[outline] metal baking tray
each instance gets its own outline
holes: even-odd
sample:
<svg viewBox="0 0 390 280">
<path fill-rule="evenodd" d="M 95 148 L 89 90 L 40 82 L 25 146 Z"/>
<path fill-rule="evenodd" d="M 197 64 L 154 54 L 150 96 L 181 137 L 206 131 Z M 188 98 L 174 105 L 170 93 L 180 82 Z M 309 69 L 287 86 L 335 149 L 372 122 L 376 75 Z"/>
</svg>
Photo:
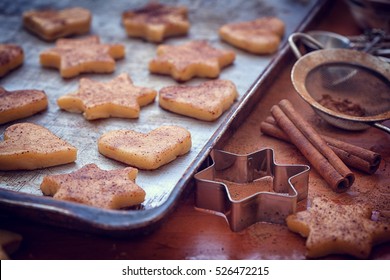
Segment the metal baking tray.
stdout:
<svg viewBox="0 0 390 280">
<path fill-rule="evenodd" d="M 138 39 L 128 38 L 121 23 L 121 15 L 123 11 L 142 7 L 147 1 L 108 1 L 100 0 L 56 1 L 3 0 L 0 4 L 0 23 L 1 43 L 18 43 L 24 48 L 25 60 L 23 66 L 2 78 L 0 84 L 8 90 L 29 89 L 39 89 L 45 91 L 49 99 L 48 110 L 34 116 L 0 126 L 1 138 L 6 127 L 17 122 L 32 122 L 43 126 L 78 148 L 78 158 L 75 163 L 33 171 L 0 172 L 0 208 L 4 212 L 41 222 L 85 231 L 109 234 L 135 234 L 149 231 L 157 225 L 173 210 L 181 195 L 189 187 L 193 175 L 207 157 L 212 147 L 233 128 L 232 124 L 244 119 L 250 106 L 261 93 L 261 86 L 270 72 L 275 70 L 289 50 L 285 39 L 293 32 L 303 30 L 325 5 L 325 0 L 302 0 L 280 1 L 264 0 L 250 1 L 196 0 L 162 1 L 172 5 L 184 5 L 188 7 L 191 26 L 188 36 L 167 39 L 164 44 L 180 44 L 189 40 L 200 39 L 208 40 L 215 47 L 234 50 L 237 56 L 233 65 L 228 67 L 222 71 L 220 78 L 231 80 L 236 84 L 239 94 L 238 99 L 232 107 L 215 122 L 204 122 L 168 112 L 159 107 L 157 102 L 142 108 L 139 119 L 122 119 L 116 118 L 88 121 L 81 115 L 61 111 L 56 103 L 57 98 L 77 89 L 80 77 L 88 77 L 96 80 L 107 81 L 125 72 L 130 75 L 135 85 L 149 87 L 158 90 L 165 86 L 177 83 L 168 76 L 151 75 L 148 70 L 148 62 L 154 57 L 157 45 Z M 107 170 L 126 166 L 100 155 L 97 149 L 97 139 L 105 132 L 117 129 L 131 129 L 141 132 L 147 132 L 162 125 L 179 125 L 191 131 L 193 145 L 191 151 L 173 162 L 154 171 L 140 171 L 136 181 L 146 192 L 146 199 L 141 208 L 134 210 L 105 210 L 70 202 L 56 200 L 42 195 L 39 187 L 45 175 L 71 172 L 89 163 L 95 163 L 101 168 Z M 91 9 L 93 16 L 91 34 L 100 35 L 102 43 L 123 43 L 126 48 L 126 58 L 117 61 L 116 71 L 111 74 L 86 74 L 70 79 L 62 79 L 57 70 L 42 68 L 39 63 L 39 55 L 41 51 L 52 47 L 54 43 L 44 42 L 28 32 L 22 27 L 21 16 L 24 11 L 35 8 L 60 8 L 79 6 Z M 237 49 L 221 41 L 218 36 L 218 28 L 224 23 L 254 19 L 261 16 L 277 16 L 286 23 L 286 32 L 279 52 L 273 55 L 265 56 L 252 55 Z M 193 79 L 187 84 L 198 84 L 206 79 Z"/>
</svg>

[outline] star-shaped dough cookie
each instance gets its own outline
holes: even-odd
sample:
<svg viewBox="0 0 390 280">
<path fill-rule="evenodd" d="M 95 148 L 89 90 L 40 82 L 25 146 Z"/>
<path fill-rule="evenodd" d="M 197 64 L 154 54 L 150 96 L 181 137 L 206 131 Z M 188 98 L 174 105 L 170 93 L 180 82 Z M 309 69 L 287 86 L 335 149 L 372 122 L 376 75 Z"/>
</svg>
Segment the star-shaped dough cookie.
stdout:
<svg viewBox="0 0 390 280">
<path fill-rule="evenodd" d="M 0 141 L 0 170 L 21 170 L 25 169 L 30 170 L 70 163 L 75 161 L 77 157 L 77 149 L 58 137 L 42 126 L 30 123 L 17 123 L 7 128 L 4 133 L 4 141 Z"/>
<path fill-rule="evenodd" d="M 180 6 L 169 6 L 158 3 L 152 2 L 140 9 L 127 11 L 122 14 L 122 22 L 129 37 L 140 37 L 152 42 L 162 42 L 167 37 L 182 35 L 187 34 L 190 26 L 188 19 L 188 11 L 186 7 Z"/>
<path fill-rule="evenodd" d="M 45 195 L 49 195 L 56 199 L 76 202 L 107 209 L 118 209 L 132 206 L 140 204 L 145 200 L 145 191 L 134 182 L 138 173 L 137 169 L 130 167 L 122 169 L 112 170 L 108 171 L 100 169 L 96 164 L 89 164 L 76 171 L 67 174 L 53 175 L 45 176 L 40 187 L 42 191 Z"/>
<path fill-rule="evenodd" d="M 5 230 L 0 230 L 0 260 L 8 260 L 9 258 L 8 254 L 12 254 L 13 252 L 17 250 L 22 240 L 22 236 L 19 234 Z"/>
<path fill-rule="evenodd" d="M 160 45 L 157 49 L 157 57 L 150 61 L 149 66 L 149 70 L 153 73 L 170 75 L 178 81 L 187 81 L 194 77 L 201 77 L 214 78 L 218 77 L 222 68 L 233 63 L 235 59 L 235 52 L 213 48 L 207 41 L 191 41 L 182 45 Z"/>
<path fill-rule="evenodd" d="M 384 222 L 374 221 L 370 219 L 372 211 L 369 207 L 361 204 L 347 205 L 341 205 L 324 198 L 317 197 L 313 199 L 311 207 L 307 210 L 290 215 L 286 219 L 289 230 L 299 233 L 306 238 L 307 257 L 315 258 L 332 254 L 348 254 L 360 258 L 367 258 L 370 254 L 372 246 L 383 242 L 390 241 L 390 224 Z"/>
<path fill-rule="evenodd" d="M 89 36 L 82 39 L 58 39 L 56 42 L 56 47 L 42 52 L 40 55 L 40 62 L 42 66 L 49 67 L 58 68 L 62 77 L 69 78 L 79 75 L 81 73 L 112 73 L 115 69 L 115 59 L 119 59 L 125 57 L 125 49 L 123 45 L 119 44 L 101 44 L 98 36 Z"/>
<path fill-rule="evenodd" d="M 60 97 L 57 102 L 60 108 L 72 112 L 84 112 L 84 117 L 89 120 L 112 117 L 131 118 L 138 118 L 140 111 L 140 106 L 144 106 L 154 101 L 157 94 L 155 90 L 142 87 L 137 87 L 133 85 L 132 81 L 128 75 L 124 73 L 109 82 L 100 82 L 91 80 L 87 78 L 80 79 L 79 91 Z"/>
<path fill-rule="evenodd" d="M 162 108 L 179 114 L 189 116 L 198 119 L 208 121 L 213 121 L 220 117 L 222 113 L 228 109 L 232 105 L 238 94 L 235 86 L 231 81 L 225 80 L 213 80 L 202 83 L 197 86 L 177 85 L 179 86 L 170 86 L 162 88 L 159 93 L 159 103 Z"/>
<path fill-rule="evenodd" d="M 0 44 L 0 77 L 2 77 L 12 70 L 16 68 L 22 64 L 24 60 L 24 54 L 23 50 L 19 45 L 11 44 Z"/>
<path fill-rule="evenodd" d="M 31 10 L 23 13 L 23 24 L 25 28 L 45 40 L 49 41 L 64 37 L 71 35 L 83 34 L 89 32 L 92 16 L 89 10 L 79 7 L 74 7 L 61 10 L 46 9 L 42 10 Z"/>
<path fill-rule="evenodd" d="M 110 131 L 102 135 L 98 141 L 98 149 L 100 153 L 107 157 L 123 162 L 127 164 L 141 169 L 150 170 L 156 169 L 163 165 L 175 160 L 176 158 L 189 152 L 191 148 L 191 135 L 189 131 L 184 128 L 177 126 L 161 126 L 146 134 L 130 130 L 120 130 Z"/>
<path fill-rule="evenodd" d="M 34 115 L 36 113 L 46 109 L 48 105 L 47 95 L 43 91 L 37 90 L 26 90 L 8 91 L 0 86 L 0 124 L 30 116 Z"/>
<path fill-rule="evenodd" d="M 283 21 L 275 17 L 263 17 L 251 21 L 234 23 L 230 23 L 222 26 L 219 30 L 219 34 L 222 39 L 234 46 L 255 54 L 270 54 L 276 52 L 280 44 L 281 38 L 284 34 L 285 26 Z"/>
</svg>

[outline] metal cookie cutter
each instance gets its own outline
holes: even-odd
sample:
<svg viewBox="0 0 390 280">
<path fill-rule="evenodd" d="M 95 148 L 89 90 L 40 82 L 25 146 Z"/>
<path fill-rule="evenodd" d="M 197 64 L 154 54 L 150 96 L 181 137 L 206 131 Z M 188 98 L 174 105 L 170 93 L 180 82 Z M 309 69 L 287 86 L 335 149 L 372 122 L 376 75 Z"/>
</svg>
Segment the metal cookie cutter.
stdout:
<svg viewBox="0 0 390 280">
<path fill-rule="evenodd" d="M 228 222 L 232 231 L 237 232 L 257 222 L 284 223 L 287 216 L 295 212 L 297 202 L 306 198 L 308 193 L 308 180 L 310 167 L 306 165 L 279 165 L 274 162 L 274 151 L 271 149 L 264 149 L 245 155 L 235 154 L 220 150 L 213 149 L 210 154 L 213 162 L 210 166 L 195 174 L 196 190 L 195 207 L 199 209 L 208 210 L 216 214 L 224 215 Z M 266 176 L 273 176 L 273 192 L 258 192 L 242 199 L 237 200 L 232 199 L 226 184 L 220 181 L 227 181 L 240 184 L 251 183 Z"/>
</svg>

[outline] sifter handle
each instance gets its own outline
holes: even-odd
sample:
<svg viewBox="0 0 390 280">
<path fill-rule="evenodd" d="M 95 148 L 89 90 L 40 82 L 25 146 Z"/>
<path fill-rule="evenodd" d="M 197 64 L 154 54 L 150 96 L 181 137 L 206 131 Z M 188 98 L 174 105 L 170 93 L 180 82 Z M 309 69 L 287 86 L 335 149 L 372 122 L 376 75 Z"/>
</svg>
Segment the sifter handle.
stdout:
<svg viewBox="0 0 390 280">
<path fill-rule="evenodd" d="M 383 131 L 388 132 L 386 133 L 390 134 L 390 127 L 388 127 L 380 123 L 376 122 L 372 124 L 372 126 L 382 130 Z"/>
<path fill-rule="evenodd" d="M 303 39 L 311 43 L 320 49 L 324 49 L 324 47 L 320 42 L 316 40 L 311 36 L 307 34 L 303 33 L 294 33 L 289 36 L 288 41 L 291 48 L 297 59 L 301 58 L 303 56 L 299 50 L 298 45 L 297 47 L 296 41 L 299 39 Z"/>
</svg>

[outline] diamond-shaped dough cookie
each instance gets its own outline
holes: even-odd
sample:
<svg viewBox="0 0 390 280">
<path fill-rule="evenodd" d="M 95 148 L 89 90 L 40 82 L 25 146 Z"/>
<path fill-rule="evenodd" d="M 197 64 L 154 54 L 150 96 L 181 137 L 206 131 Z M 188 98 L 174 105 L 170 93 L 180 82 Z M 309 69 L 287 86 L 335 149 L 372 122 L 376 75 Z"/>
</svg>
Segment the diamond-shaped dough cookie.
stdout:
<svg viewBox="0 0 390 280">
<path fill-rule="evenodd" d="M 177 126 L 161 126 L 146 134 L 130 130 L 118 130 L 108 132 L 102 135 L 98 141 L 98 146 L 99 152 L 105 156 L 138 168 L 148 170 L 156 169 L 163 165 L 175 160 L 179 156 L 183 155 L 189 152 L 191 148 L 191 135 L 189 131 L 184 128 Z"/>
<path fill-rule="evenodd" d="M 63 37 L 74 35 L 83 34 L 89 32 L 92 18 L 91 12 L 85 8 L 77 7 L 69 8 L 61 10 L 48 9 L 40 10 L 31 10 L 23 13 L 23 23 L 24 27 L 44 40 L 51 41 Z"/>
<path fill-rule="evenodd" d="M 0 141 L 0 170 L 30 170 L 53 166 L 74 162 L 77 157 L 77 149 L 58 137 L 42 126 L 30 123 L 18 123 L 8 127 L 4 133 L 4 141 Z"/>
<path fill-rule="evenodd" d="M 206 41 L 191 41 L 181 45 L 160 45 L 157 49 L 157 57 L 151 60 L 149 64 L 149 70 L 153 73 L 170 75 L 178 81 L 187 81 L 194 77 L 217 78 L 219 75 L 222 68 L 233 63 L 235 59 L 235 53 L 231 51 L 227 50 L 216 49 Z"/>
<path fill-rule="evenodd" d="M 186 7 L 182 6 L 172 6 L 164 5 L 159 3 L 151 2 L 141 9 L 125 11 L 122 15 L 122 22 L 129 37 L 138 37 L 143 38 L 151 42 L 162 42 L 167 37 L 183 35 L 187 34 L 190 27 L 190 24 L 187 17 L 188 11 Z"/>
<path fill-rule="evenodd" d="M 274 17 L 263 17 L 251 21 L 234 23 L 230 23 L 222 26 L 219 30 L 220 37 L 225 41 L 234 46 L 255 54 L 271 54 L 277 51 L 281 41 L 282 36 L 284 35 L 285 27 L 284 22 L 278 18 Z"/>
<path fill-rule="evenodd" d="M 317 197 L 313 199 L 311 207 L 307 210 L 293 214 L 287 217 L 286 221 L 288 227 L 291 231 L 296 232 L 307 238 L 306 242 L 307 256 L 311 258 L 315 258 L 325 256 L 331 254 L 348 254 L 360 258 L 367 258 L 370 254 L 372 246 L 383 242 L 390 241 L 390 224 L 383 222 L 370 220 L 372 209 L 369 207 L 361 204 L 347 205 L 341 205 L 324 198 Z"/>
<path fill-rule="evenodd" d="M 153 102 L 157 94 L 155 90 L 142 87 L 138 87 L 134 86 L 132 81 L 128 75 L 124 73 L 108 82 L 100 82 L 85 78 L 80 79 L 80 83 L 78 91 L 61 97 L 57 100 L 59 107 L 70 112 L 84 112 L 84 117 L 89 120 L 112 117 L 131 118 L 138 118 L 140 111 L 140 106 L 144 106 Z"/>
<path fill-rule="evenodd" d="M 48 105 L 47 95 L 42 91 L 38 90 L 26 90 L 8 91 L 0 86 L 0 124 L 34 115 L 36 113 L 46 109 Z"/>
<path fill-rule="evenodd" d="M 60 69 L 60 73 L 63 78 L 70 78 L 78 75 L 81 73 L 112 73 L 115 69 L 115 59 L 119 59 L 125 57 L 125 47 L 121 44 L 101 44 L 98 36 L 90 36 L 80 39 L 58 39 L 56 42 L 56 47 L 41 52 L 40 57 L 41 66 Z"/>
<path fill-rule="evenodd" d="M 134 182 L 138 173 L 137 169 L 130 167 L 108 171 L 100 169 L 96 164 L 88 164 L 80 169 L 68 174 L 50 175 L 44 177 L 40 187 L 42 191 L 45 195 L 49 195 L 56 199 L 76 202 L 107 209 L 119 209 L 137 205 L 142 203 L 145 199 L 145 191 Z"/>
<path fill-rule="evenodd" d="M 159 92 L 159 103 L 161 107 L 167 110 L 183 115 L 206 121 L 213 121 L 220 117 L 222 113 L 228 109 L 232 105 L 238 94 L 237 93 L 236 87 L 231 81 L 225 80 L 213 80 L 202 83 L 197 86 L 180 85 L 164 87 Z"/>
<path fill-rule="evenodd" d="M 24 54 L 23 50 L 19 45 L 13 44 L 0 44 L 0 77 L 2 77 L 12 70 L 18 67 L 23 63 L 24 59 Z"/>
</svg>

